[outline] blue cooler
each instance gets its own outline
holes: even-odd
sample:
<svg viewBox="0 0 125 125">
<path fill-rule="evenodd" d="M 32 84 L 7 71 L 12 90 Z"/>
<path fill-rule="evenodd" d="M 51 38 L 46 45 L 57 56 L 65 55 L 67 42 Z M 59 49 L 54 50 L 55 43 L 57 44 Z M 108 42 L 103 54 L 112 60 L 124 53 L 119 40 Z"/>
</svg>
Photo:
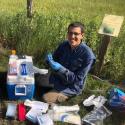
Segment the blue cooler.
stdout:
<svg viewBox="0 0 125 125">
<path fill-rule="evenodd" d="M 27 84 L 17 85 L 19 84 L 8 83 L 7 86 L 8 98 L 12 100 L 21 99 L 21 100 L 26 99 L 32 99 L 34 94 L 34 90 L 35 88 L 33 84 L 25 85 Z"/>
<path fill-rule="evenodd" d="M 16 63 L 17 69 L 17 75 L 13 75 L 9 74 L 9 73 L 8 71 L 7 80 L 7 88 L 8 98 L 11 100 L 17 100 L 32 99 L 34 94 L 35 86 L 34 74 L 33 69 L 32 57 L 28 56 L 24 56 L 26 57 L 22 59 L 17 59 L 17 65 Z"/>
</svg>

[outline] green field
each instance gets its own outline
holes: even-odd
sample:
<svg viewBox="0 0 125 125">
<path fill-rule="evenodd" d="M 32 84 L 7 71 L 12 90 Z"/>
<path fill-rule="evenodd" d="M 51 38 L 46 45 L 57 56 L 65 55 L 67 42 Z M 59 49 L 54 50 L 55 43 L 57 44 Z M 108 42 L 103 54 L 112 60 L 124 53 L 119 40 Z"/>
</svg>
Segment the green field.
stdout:
<svg viewBox="0 0 125 125">
<path fill-rule="evenodd" d="M 107 13 L 108 14 L 122 15 L 123 17 L 125 14 L 124 12 L 125 8 L 124 1 L 122 0 L 113 0 L 115 1 L 109 0 L 62 0 L 33 0 L 33 10 L 39 12 L 43 12 L 46 14 L 58 13 L 59 14 L 66 14 L 71 15 L 69 14 L 78 15 L 78 20 L 80 17 L 82 18 L 86 17 L 91 19 L 93 17 L 98 15 L 102 17 Z M 16 0 L 5 0 L 7 1 L 0 0 L 0 8 L 1 12 L 3 12 L 11 14 L 15 14 L 18 12 L 22 11 L 26 11 L 26 0 L 14 1 Z"/>
</svg>

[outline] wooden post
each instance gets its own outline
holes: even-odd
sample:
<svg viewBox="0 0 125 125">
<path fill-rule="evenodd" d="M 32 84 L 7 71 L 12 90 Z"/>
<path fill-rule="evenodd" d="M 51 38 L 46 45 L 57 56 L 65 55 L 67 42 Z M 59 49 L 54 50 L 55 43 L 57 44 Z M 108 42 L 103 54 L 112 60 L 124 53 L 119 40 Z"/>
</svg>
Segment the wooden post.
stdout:
<svg viewBox="0 0 125 125">
<path fill-rule="evenodd" d="M 32 17 L 32 0 L 27 0 L 27 17 L 30 18 Z"/>
<path fill-rule="evenodd" d="M 109 44 L 111 40 L 111 36 L 105 35 L 104 35 L 102 39 L 102 42 L 99 49 L 99 53 L 97 59 L 98 61 L 95 67 L 95 74 L 98 75 L 99 75 L 102 69 L 103 64 L 104 60 L 104 58 L 106 54 L 108 47 Z"/>
</svg>

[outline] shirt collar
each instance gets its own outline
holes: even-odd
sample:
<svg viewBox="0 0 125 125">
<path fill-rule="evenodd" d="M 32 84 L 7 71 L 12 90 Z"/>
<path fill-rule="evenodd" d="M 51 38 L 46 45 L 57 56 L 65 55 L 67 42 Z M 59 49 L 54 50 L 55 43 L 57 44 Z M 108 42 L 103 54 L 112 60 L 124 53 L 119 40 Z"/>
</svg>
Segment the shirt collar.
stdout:
<svg viewBox="0 0 125 125">
<path fill-rule="evenodd" d="M 68 41 L 69 48 L 70 48 L 72 52 L 77 52 L 81 46 L 84 42 L 82 41 L 78 46 L 72 49 Z"/>
</svg>

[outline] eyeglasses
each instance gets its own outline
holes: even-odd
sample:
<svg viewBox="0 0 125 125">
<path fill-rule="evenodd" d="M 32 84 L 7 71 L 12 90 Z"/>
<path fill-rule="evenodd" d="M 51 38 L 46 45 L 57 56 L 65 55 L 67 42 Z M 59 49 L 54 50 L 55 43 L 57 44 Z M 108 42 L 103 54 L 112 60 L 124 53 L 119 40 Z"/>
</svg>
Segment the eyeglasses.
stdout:
<svg viewBox="0 0 125 125">
<path fill-rule="evenodd" d="M 81 34 L 82 33 L 72 32 L 68 32 L 68 35 L 73 35 L 77 36 Z"/>
</svg>

